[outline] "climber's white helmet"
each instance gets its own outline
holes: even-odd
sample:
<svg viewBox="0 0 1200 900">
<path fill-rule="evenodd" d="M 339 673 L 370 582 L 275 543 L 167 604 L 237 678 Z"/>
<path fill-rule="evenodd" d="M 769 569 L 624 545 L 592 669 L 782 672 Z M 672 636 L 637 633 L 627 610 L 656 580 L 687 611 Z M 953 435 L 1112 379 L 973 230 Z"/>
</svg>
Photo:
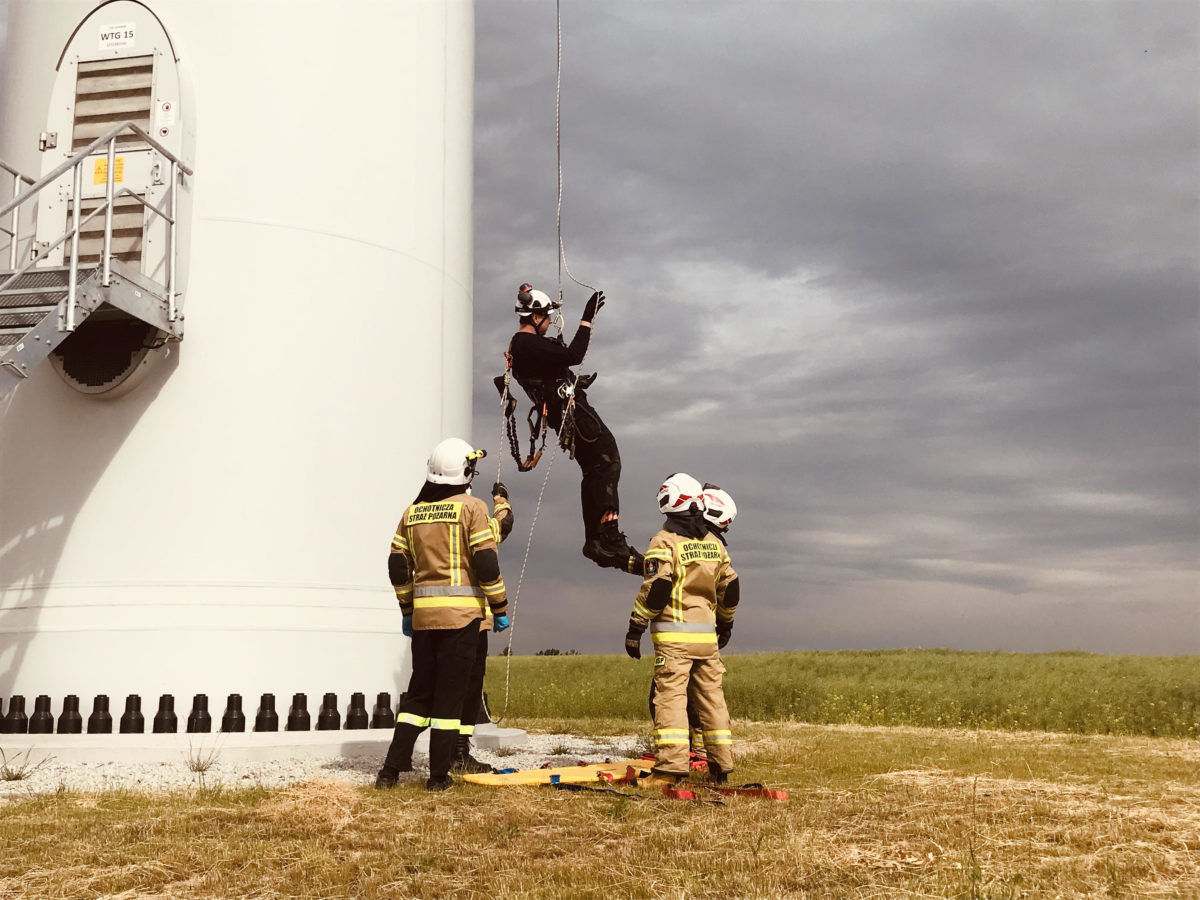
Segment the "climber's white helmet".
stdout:
<svg viewBox="0 0 1200 900">
<path fill-rule="evenodd" d="M 660 511 L 666 514 L 685 514 L 691 512 L 698 512 L 702 510 L 701 496 L 703 489 L 700 481 L 685 473 L 675 473 L 666 478 L 658 490 L 657 498 Z"/>
<path fill-rule="evenodd" d="M 514 309 L 521 319 L 529 317 L 536 313 L 551 315 L 562 305 L 560 301 L 553 301 L 545 292 L 533 288 L 528 284 L 522 284 L 518 293 L 518 302 Z"/>
<path fill-rule="evenodd" d="M 427 461 L 427 480 L 432 483 L 454 485 L 468 485 L 474 477 L 478 460 L 487 455 L 483 449 L 476 450 L 465 440 L 458 438 L 447 438 L 434 447 Z"/>
</svg>

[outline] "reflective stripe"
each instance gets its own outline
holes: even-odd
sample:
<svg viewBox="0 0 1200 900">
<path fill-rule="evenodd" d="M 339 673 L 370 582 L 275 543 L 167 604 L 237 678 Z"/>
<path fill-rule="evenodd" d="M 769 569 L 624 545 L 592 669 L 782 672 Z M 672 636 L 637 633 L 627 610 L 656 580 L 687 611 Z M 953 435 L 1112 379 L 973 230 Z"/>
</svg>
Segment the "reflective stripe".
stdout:
<svg viewBox="0 0 1200 900">
<path fill-rule="evenodd" d="M 392 543 L 392 548 L 399 550 L 407 550 L 409 546 L 407 540 L 398 532 L 394 537 Z"/>
<path fill-rule="evenodd" d="M 428 597 L 413 599 L 413 605 L 415 609 L 454 608 L 463 608 L 483 611 L 485 607 L 484 601 L 480 598 L 448 597 Z"/>
<path fill-rule="evenodd" d="M 461 564 L 461 537 L 459 528 L 456 523 L 449 526 L 450 536 L 449 546 L 450 552 L 450 576 L 452 585 L 462 585 Z"/>
<path fill-rule="evenodd" d="M 462 735 L 472 735 L 475 729 L 474 725 L 461 724 L 459 727 L 459 733 Z"/>
<path fill-rule="evenodd" d="M 493 534 L 490 526 L 488 529 L 471 534 L 469 538 L 469 545 L 474 546 L 493 538 Z"/>
<path fill-rule="evenodd" d="M 483 598 L 485 593 L 478 588 L 470 586 L 426 585 L 413 588 L 414 597 L 432 597 L 469 596 Z"/>
<path fill-rule="evenodd" d="M 643 557 L 647 559 L 658 559 L 666 561 L 671 560 L 671 553 L 669 549 L 663 548 L 649 549 Z"/>
<path fill-rule="evenodd" d="M 484 594 L 489 597 L 505 593 L 505 585 L 501 579 L 493 584 L 483 586 L 483 590 Z"/>
<path fill-rule="evenodd" d="M 394 587 L 396 596 L 401 599 L 412 597 L 413 590 L 411 586 Z"/>
<path fill-rule="evenodd" d="M 686 633 L 681 634 L 665 633 L 656 633 L 652 634 L 652 640 L 654 644 L 663 643 L 684 643 L 717 644 L 717 637 L 714 630 L 706 634 Z"/>
<path fill-rule="evenodd" d="M 706 731 L 702 732 L 705 737 L 727 737 L 731 736 L 731 732 L 728 728 L 723 730 Z"/>
<path fill-rule="evenodd" d="M 441 730 L 446 730 L 458 732 L 462 723 L 457 719 L 448 719 L 430 718 L 428 721 L 432 729 Z"/>
<path fill-rule="evenodd" d="M 641 601 L 636 601 L 634 608 L 634 614 L 648 621 L 653 619 L 655 614 L 650 611 Z"/>
<path fill-rule="evenodd" d="M 422 728 L 429 726 L 431 719 L 428 717 L 423 717 L 408 713 L 397 713 L 396 720 L 399 723 L 407 723 Z"/>
<path fill-rule="evenodd" d="M 667 745 L 689 745 L 689 740 L 685 737 L 667 737 L 657 737 L 653 740 L 656 746 Z"/>
<path fill-rule="evenodd" d="M 697 633 L 715 632 L 715 627 L 712 623 L 698 622 L 677 622 L 655 621 L 650 624 L 650 632 L 674 632 Z"/>
<path fill-rule="evenodd" d="M 656 736 L 684 737 L 687 735 L 687 731 L 673 728 L 664 728 L 660 729 L 655 729 L 653 733 Z"/>
</svg>

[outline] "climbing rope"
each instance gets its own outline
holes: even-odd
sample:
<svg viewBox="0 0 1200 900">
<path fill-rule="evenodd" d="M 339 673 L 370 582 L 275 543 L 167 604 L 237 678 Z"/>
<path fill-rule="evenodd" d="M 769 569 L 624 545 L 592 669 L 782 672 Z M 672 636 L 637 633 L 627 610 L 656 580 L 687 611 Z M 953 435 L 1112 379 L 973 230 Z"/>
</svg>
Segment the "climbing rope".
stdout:
<svg viewBox="0 0 1200 900">
<path fill-rule="evenodd" d="M 563 300 L 563 270 L 578 285 L 594 292 L 596 288 L 580 281 L 572 275 L 567 264 L 564 242 L 562 236 L 562 213 L 563 179 L 561 125 L 562 48 L 561 0 L 556 0 L 557 36 L 557 62 L 555 120 L 557 156 L 557 202 L 556 221 L 559 258 L 558 263 L 558 291 L 559 301 Z"/>
<path fill-rule="evenodd" d="M 509 636 L 506 651 L 504 704 L 500 716 L 494 720 L 498 724 L 506 717 L 510 692 L 510 678 L 513 640 L 515 633 L 515 608 L 519 598 L 526 570 L 534 532 L 545 492 L 555 460 L 559 454 L 555 451 L 551 454 L 539 493 L 533 516 L 531 520 L 528 538 L 516 589 L 510 601 L 510 619 Z"/>
</svg>

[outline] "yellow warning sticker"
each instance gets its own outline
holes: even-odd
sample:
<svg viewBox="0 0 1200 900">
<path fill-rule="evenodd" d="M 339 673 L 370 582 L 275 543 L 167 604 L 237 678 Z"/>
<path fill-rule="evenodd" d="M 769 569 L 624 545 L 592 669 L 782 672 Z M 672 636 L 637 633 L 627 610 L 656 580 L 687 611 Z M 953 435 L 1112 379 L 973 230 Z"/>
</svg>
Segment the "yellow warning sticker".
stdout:
<svg viewBox="0 0 1200 900">
<path fill-rule="evenodd" d="M 105 184 L 107 179 L 107 157 L 94 160 L 94 168 L 93 185 Z M 125 158 L 121 156 L 114 157 L 114 175 L 113 179 L 114 183 L 119 183 L 123 182 Z"/>
</svg>

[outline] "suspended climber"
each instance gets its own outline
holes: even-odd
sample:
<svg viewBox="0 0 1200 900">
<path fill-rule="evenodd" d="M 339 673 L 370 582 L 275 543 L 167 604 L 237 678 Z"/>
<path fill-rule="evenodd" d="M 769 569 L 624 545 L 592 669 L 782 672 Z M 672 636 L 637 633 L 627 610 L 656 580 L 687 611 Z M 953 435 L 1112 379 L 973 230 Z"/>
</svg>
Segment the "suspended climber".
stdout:
<svg viewBox="0 0 1200 900">
<path fill-rule="evenodd" d="M 531 445 L 529 458 L 522 462 L 516 441 L 513 411 L 517 403 L 508 391 L 507 376 L 497 376 L 495 383 L 507 403 L 505 410 L 514 457 L 523 471 L 533 468 L 542 452 L 535 444 L 540 431 L 543 447 L 547 427 L 557 433 L 560 445 L 576 459 L 582 472 L 580 491 L 585 538 L 582 554 L 599 565 L 642 574 L 642 554 L 630 547 L 618 524 L 619 508 L 618 485 L 622 464 L 614 436 L 588 401 L 586 392 L 596 375 L 578 376 L 570 370 L 581 363 L 588 350 L 594 318 L 606 301 L 603 291 L 595 291 L 587 302 L 575 334 L 568 346 L 559 335 L 553 338 L 546 335 L 552 323 L 561 330 L 561 300 L 553 302 L 545 292 L 522 283 L 514 310 L 519 317 L 520 327 L 512 337 L 507 354 L 512 376 L 534 403 L 530 413 Z"/>
</svg>

